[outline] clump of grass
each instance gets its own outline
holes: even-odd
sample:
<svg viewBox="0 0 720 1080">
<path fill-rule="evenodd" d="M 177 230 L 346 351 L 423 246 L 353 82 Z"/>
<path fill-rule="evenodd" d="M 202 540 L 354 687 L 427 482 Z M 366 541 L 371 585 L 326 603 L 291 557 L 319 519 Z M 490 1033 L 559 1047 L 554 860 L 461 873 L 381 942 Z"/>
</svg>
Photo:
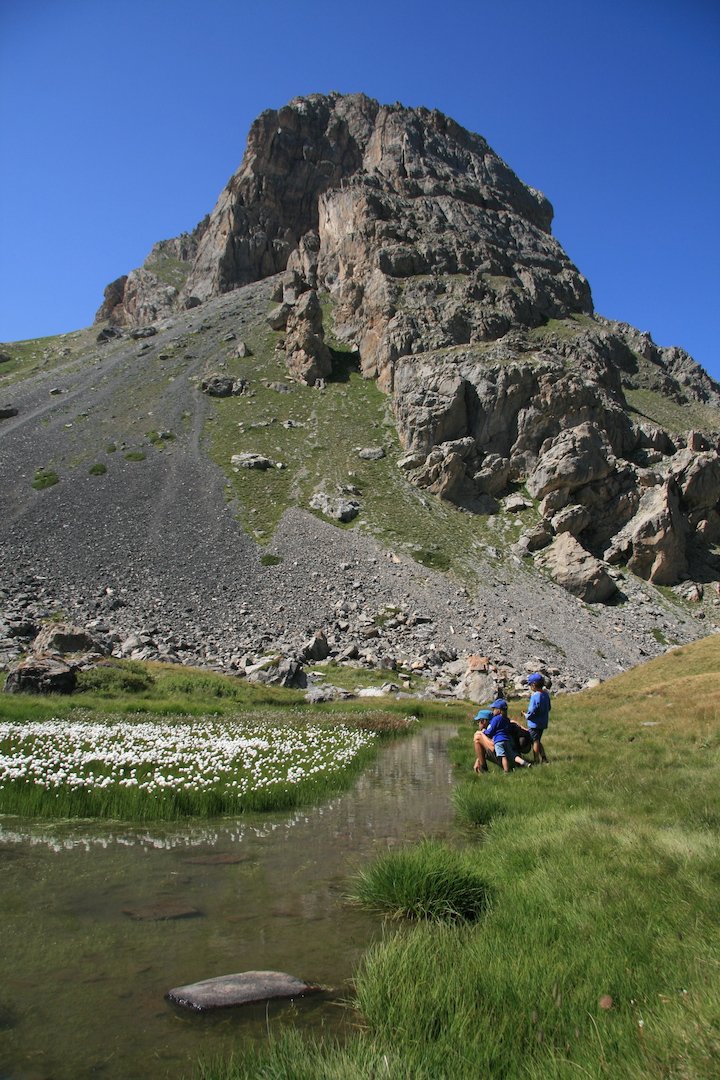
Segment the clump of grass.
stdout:
<svg viewBox="0 0 720 1080">
<path fill-rule="evenodd" d="M 43 490 L 55 485 L 58 483 L 60 478 L 57 472 L 42 468 L 38 468 L 31 486 L 36 490 Z"/>
<path fill-rule="evenodd" d="M 473 826 L 485 826 L 506 812 L 506 805 L 489 790 L 489 785 L 480 779 L 459 784 L 452 793 L 452 799 L 455 810 L 459 818 L 466 823 Z"/>
<path fill-rule="evenodd" d="M 172 431 L 166 430 L 158 431 L 152 430 L 146 434 L 148 439 L 156 448 L 162 448 L 164 444 L 175 440 L 176 436 Z"/>
<path fill-rule="evenodd" d="M 91 693 L 99 696 L 112 697 L 122 694 L 134 694 L 148 691 L 153 687 L 155 680 L 150 670 L 144 665 L 136 661 L 127 661 L 107 660 L 78 674 L 76 693 Z"/>
<path fill-rule="evenodd" d="M 261 565 L 266 566 L 273 566 L 282 563 L 282 557 L 272 554 L 265 554 L 260 557 L 260 561 Z"/>
<path fill-rule="evenodd" d="M 95 463 L 90 467 L 89 471 L 89 475 L 94 476 L 98 476 L 106 474 L 107 468 L 104 463 Z"/>
<path fill-rule="evenodd" d="M 124 456 L 127 461 L 137 462 L 145 460 L 146 456 L 144 452 L 140 451 L 128 451 Z"/>
<path fill-rule="evenodd" d="M 356 903 L 388 914 L 394 918 L 434 920 L 477 920 L 488 907 L 488 889 L 484 877 L 479 873 L 474 860 L 435 841 L 427 840 L 414 848 L 396 852 L 389 852 L 379 858 L 368 868 L 357 875 L 351 898 Z"/>
<path fill-rule="evenodd" d="M 414 552 L 414 558 L 423 565 L 435 570 L 446 571 L 450 569 L 451 561 L 447 554 L 443 551 L 437 548 L 423 548 L 418 551 Z"/>
</svg>

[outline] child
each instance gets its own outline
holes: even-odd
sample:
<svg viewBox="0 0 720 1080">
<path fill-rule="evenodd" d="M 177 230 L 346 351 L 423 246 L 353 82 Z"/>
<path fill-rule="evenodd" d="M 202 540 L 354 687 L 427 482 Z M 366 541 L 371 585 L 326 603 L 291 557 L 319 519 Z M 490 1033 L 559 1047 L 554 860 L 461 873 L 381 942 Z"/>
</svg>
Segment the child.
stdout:
<svg viewBox="0 0 720 1080">
<path fill-rule="evenodd" d="M 494 752 L 497 757 L 501 762 L 504 772 L 509 773 L 512 769 L 515 753 L 510 724 L 507 714 L 508 707 L 506 699 L 498 699 L 492 703 L 493 717 L 488 724 L 485 730 L 486 737 L 492 739 Z"/>
<path fill-rule="evenodd" d="M 479 724 L 479 730 L 475 732 L 473 741 L 476 757 L 474 768 L 474 772 L 487 772 L 487 754 L 492 753 L 494 758 L 494 752 L 491 748 L 492 744 L 485 734 L 485 730 L 493 715 L 492 710 L 488 708 L 479 710 L 473 719 Z"/>
<path fill-rule="evenodd" d="M 487 734 L 488 723 L 493 719 L 492 707 L 478 711 L 473 719 L 479 723 L 479 729 L 474 736 L 474 745 L 476 756 L 474 771 L 479 772 L 487 772 L 487 759 L 498 765 L 502 765 L 502 758 L 496 755 L 494 742 Z M 508 717 L 512 746 L 513 761 L 515 766 L 527 768 L 531 767 L 531 763 L 525 760 L 521 755 L 521 750 L 528 750 L 531 744 L 531 737 L 529 731 Z"/>
<path fill-rule="evenodd" d="M 533 752 L 535 762 L 544 764 L 548 763 L 542 742 L 543 735 L 548 726 L 551 703 L 548 692 L 544 688 L 544 678 L 539 672 L 529 675 L 527 681 L 532 691 L 527 712 L 525 716 L 533 742 Z"/>
</svg>

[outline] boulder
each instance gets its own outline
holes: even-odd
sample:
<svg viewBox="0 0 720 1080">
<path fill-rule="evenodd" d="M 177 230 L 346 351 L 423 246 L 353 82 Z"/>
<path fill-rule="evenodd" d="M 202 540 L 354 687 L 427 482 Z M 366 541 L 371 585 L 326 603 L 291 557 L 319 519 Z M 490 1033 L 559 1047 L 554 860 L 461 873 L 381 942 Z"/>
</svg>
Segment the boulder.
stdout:
<svg viewBox="0 0 720 1080">
<path fill-rule="evenodd" d="M 0 406 L 0 420 L 12 418 L 18 414 L 18 409 L 9 404 L 4 406 Z"/>
<path fill-rule="evenodd" d="M 293 689 L 305 689 L 307 685 L 307 677 L 299 660 L 278 656 L 265 658 L 257 664 L 246 668 L 245 674 L 249 682 L 281 686 Z"/>
<path fill-rule="evenodd" d="M 324 340 L 323 319 L 321 306 L 316 291 L 310 290 L 301 295 L 296 304 L 290 309 L 286 323 L 286 336 L 285 343 L 287 367 L 291 374 L 310 386 L 330 375 L 332 371 L 332 360 L 330 352 Z"/>
<path fill-rule="evenodd" d="M 603 563 L 586 551 L 570 533 L 563 533 L 554 540 L 551 545 L 536 557 L 537 563 L 546 570 L 554 580 L 568 591 L 588 603 L 603 603 L 613 598 L 618 591 L 616 583 L 609 574 Z"/>
<path fill-rule="evenodd" d="M 285 973 L 273 971 L 247 971 L 206 980 L 170 989 L 165 996 L 168 1000 L 178 1005 L 202 1011 L 276 999 L 295 998 L 320 992 L 322 988 Z"/>
<path fill-rule="evenodd" d="M 613 470 L 615 463 L 606 435 L 594 424 L 587 422 L 562 432 L 555 440 L 543 445 L 537 465 L 527 480 L 527 490 L 533 497 L 542 499 L 552 491 L 560 489 L 567 492 L 571 492 L 608 476 Z"/>
<path fill-rule="evenodd" d="M 26 693 L 45 694 L 54 693 L 69 694 L 75 690 L 77 678 L 75 666 L 53 657 L 33 657 L 20 662 L 10 669 L 3 690 L 8 693 Z"/>
<path fill-rule="evenodd" d="M 326 659 L 329 656 L 330 650 L 325 633 L 319 629 L 302 647 L 300 654 L 300 658 L 306 662 L 319 662 Z"/>
<path fill-rule="evenodd" d="M 568 532 L 577 537 L 592 521 L 592 514 L 588 507 L 574 504 L 558 511 L 551 519 L 551 525 L 557 535 Z"/>
<path fill-rule="evenodd" d="M 241 468 L 251 470 L 259 470 L 263 471 L 275 467 L 275 463 L 270 459 L 259 453 L 247 451 L 236 454 L 231 457 L 231 467 L 236 470 Z"/>
<path fill-rule="evenodd" d="M 354 519 L 359 513 L 361 506 L 357 500 L 340 497 L 332 497 L 323 492 L 317 492 L 310 500 L 310 507 L 330 517 L 342 522 L 348 522 Z"/>
<path fill-rule="evenodd" d="M 234 381 L 231 377 L 215 374 L 209 376 L 201 381 L 201 390 L 209 396 L 218 397 L 227 397 L 232 396 Z"/>
<path fill-rule="evenodd" d="M 503 692 L 495 672 L 468 669 L 458 684 L 455 692 L 457 697 L 462 700 L 468 700 L 477 704 L 494 700 Z"/>
<path fill-rule="evenodd" d="M 629 569 L 639 576 L 656 584 L 671 585 L 683 579 L 688 571 L 685 544 L 687 527 L 680 510 L 680 493 L 676 483 L 671 477 L 663 484 L 646 489 L 642 496 L 636 513 L 630 521 L 615 537 L 605 552 L 605 559 L 611 563 L 626 562 Z"/>
<path fill-rule="evenodd" d="M 518 540 L 513 546 L 515 553 L 523 557 L 547 547 L 552 541 L 555 534 L 551 526 L 544 522 L 540 522 L 532 528 L 523 533 Z"/>
<path fill-rule="evenodd" d="M 106 644 L 100 637 L 81 627 L 68 623 L 47 624 L 39 633 L 31 645 L 35 654 L 50 653 L 64 655 L 77 655 L 91 653 L 107 655 L 109 650 Z"/>
<path fill-rule="evenodd" d="M 720 509 L 720 458 L 716 452 L 693 450 L 688 447 L 675 455 L 670 462 L 670 474 L 676 481 L 681 494 L 682 508 L 699 519 L 711 511 Z"/>
</svg>

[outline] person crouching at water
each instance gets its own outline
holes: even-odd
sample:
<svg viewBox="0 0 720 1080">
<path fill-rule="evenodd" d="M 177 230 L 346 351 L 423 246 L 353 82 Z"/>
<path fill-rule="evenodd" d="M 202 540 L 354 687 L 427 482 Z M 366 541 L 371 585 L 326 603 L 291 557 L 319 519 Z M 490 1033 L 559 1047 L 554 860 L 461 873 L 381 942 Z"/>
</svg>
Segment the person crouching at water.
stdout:
<svg viewBox="0 0 720 1080">
<path fill-rule="evenodd" d="M 548 762 L 542 742 L 543 735 L 548 726 L 551 703 L 548 692 L 544 688 L 544 678 L 539 672 L 529 675 L 527 681 L 531 690 L 531 695 L 528 709 L 525 715 L 533 743 L 534 762 L 544 764 Z"/>
<path fill-rule="evenodd" d="M 491 743 L 495 755 L 500 762 L 505 773 L 509 773 L 512 769 L 513 761 L 515 754 L 509 720 L 507 714 L 507 702 L 503 699 L 498 699 L 491 704 L 493 716 L 481 734 Z M 476 768 L 479 772 L 478 763 L 476 759 Z"/>
<path fill-rule="evenodd" d="M 473 719 L 479 724 L 479 730 L 475 732 L 473 741 L 476 758 L 474 765 L 474 772 L 487 772 L 487 761 L 502 766 L 502 759 L 496 754 L 493 739 L 487 735 L 487 726 L 493 718 L 492 707 L 479 710 Z M 508 717 L 512 742 L 513 765 L 518 767 L 529 768 L 531 764 L 521 756 L 521 752 L 527 752 L 531 747 L 531 738 L 529 730 Z"/>
</svg>

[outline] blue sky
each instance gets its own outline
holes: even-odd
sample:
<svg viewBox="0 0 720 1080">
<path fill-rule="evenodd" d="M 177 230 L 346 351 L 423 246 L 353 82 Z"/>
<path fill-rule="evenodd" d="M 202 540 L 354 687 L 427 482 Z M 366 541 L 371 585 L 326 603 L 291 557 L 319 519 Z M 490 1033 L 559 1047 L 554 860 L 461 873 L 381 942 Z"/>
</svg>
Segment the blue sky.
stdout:
<svg viewBox="0 0 720 1080">
<path fill-rule="evenodd" d="M 211 208 L 242 157 L 248 129 L 258 113 L 306 92 L 362 91 L 381 101 L 438 108 L 483 136 L 525 182 L 543 191 L 555 207 L 554 233 L 590 282 L 597 312 L 650 331 L 658 344 L 684 346 L 715 378 L 720 379 L 717 321 L 720 289 L 720 5 L 714 0 L 545 0 L 415 2 L 244 0 L 0 0 L 0 340 L 14 340 L 68 331 L 91 323 L 107 282 L 141 264 L 154 242 L 192 228 Z"/>
</svg>

